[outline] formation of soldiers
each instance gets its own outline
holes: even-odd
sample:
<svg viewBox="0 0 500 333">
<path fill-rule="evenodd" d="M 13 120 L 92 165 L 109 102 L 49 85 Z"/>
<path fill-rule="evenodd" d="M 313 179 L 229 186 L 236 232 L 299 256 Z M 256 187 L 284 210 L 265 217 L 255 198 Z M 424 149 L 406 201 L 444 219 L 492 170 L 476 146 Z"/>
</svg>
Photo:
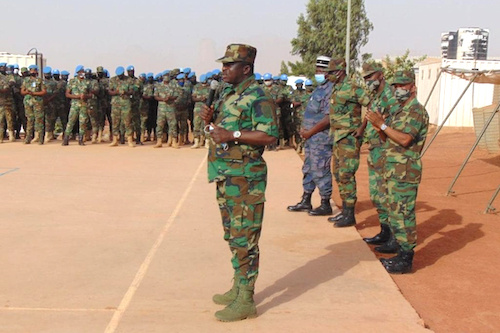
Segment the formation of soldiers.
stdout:
<svg viewBox="0 0 500 333">
<path fill-rule="evenodd" d="M 137 77 L 133 66 L 117 68 L 113 77 L 101 65 L 94 70 L 77 65 L 73 78 L 69 72 L 45 67 L 40 77 L 37 65 L 21 68 L 17 65 L 0 64 L 0 144 L 8 136 L 8 141 L 24 140 L 25 144 L 35 143 L 42 144 L 56 139 L 61 132 L 62 145 L 68 145 L 71 139 L 77 139 L 80 146 L 86 142 L 97 143 L 105 141 L 105 127 L 109 127 L 110 147 L 126 143 L 131 147 L 155 140 L 154 149 L 164 146 L 176 148 L 190 143 L 187 134 L 192 133 L 193 143 L 192 148 L 199 148 L 205 145 L 204 125 L 199 116 L 201 105 L 207 103 L 210 92 L 210 83 L 215 80 L 219 82 L 214 101 L 216 103 L 226 85 L 221 79 L 221 71 L 217 69 L 199 76 L 189 68 L 166 70 L 159 74 L 143 73 Z M 297 79 L 295 90 L 287 84 L 287 75 L 273 76 L 269 73 L 262 75 L 256 73 L 255 78 L 272 97 L 277 106 L 280 126 L 280 137 L 277 143 L 268 147 L 269 150 L 278 150 L 288 146 L 295 146 L 298 152 L 304 151 L 299 132 L 304 108 L 313 90 L 313 81 Z"/>
</svg>

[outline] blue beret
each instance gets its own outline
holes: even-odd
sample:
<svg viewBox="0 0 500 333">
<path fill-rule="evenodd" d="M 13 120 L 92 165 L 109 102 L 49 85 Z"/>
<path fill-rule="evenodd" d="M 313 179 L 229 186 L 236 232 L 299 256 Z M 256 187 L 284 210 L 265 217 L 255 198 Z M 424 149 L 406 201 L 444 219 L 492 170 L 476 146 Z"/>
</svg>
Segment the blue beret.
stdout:
<svg viewBox="0 0 500 333">
<path fill-rule="evenodd" d="M 123 66 L 118 66 L 115 71 L 115 74 L 118 75 L 123 75 L 125 71 Z"/>
<path fill-rule="evenodd" d="M 280 76 L 273 76 L 272 79 L 276 81 L 280 79 Z"/>
<path fill-rule="evenodd" d="M 221 70 L 219 69 L 215 69 L 211 72 L 216 75 L 217 75 L 221 73 Z"/>
<path fill-rule="evenodd" d="M 288 79 L 288 76 L 285 74 L 281 74 L 280 79 L 280 80 L 285 81 L 289 80 Z"/>
<path fill-rule="evenodd" d="M 8 68 L 12 68 L 13 69 L 14 68 L 14 64 L 8 64 L 7 66 Z"/>
<path fill-rule="evenodd" d="M 151 72 L 150 72 L 146 74 L 146 77 L 149 78 L 154 78 L 154 74 Z"/>
<path fill-rule="evenodd" d="M 162 72 L 161 75 L 164 76 L 169 74 L 169 70 L 166 70 Z"/>
<path fill-rule="evenodd" d="M 54 69 L 52 72 L 53 75 L 60 75 L 60 73 L 58 69 Z"/>
<path fill-rule="evenodd" d="M 265 73 L 263 77 L 264 80 L 271 80 L 272 78 L 272 74 L 268 73 Z"/>
<path fill-rule="evenodd" d="M 204 83 L 207 82 L 207 78 L 206 74 L 202 74 L 200 77 L 200 82 Z"/>
<path fill-rule="evenodd" d="M 12 66 L 16 69 L 19 69 L 19 65 L 17 63 Z"/>
<path fill-rule="evenodd" d="M 305 85 L 308 86 L 312 86 L 313 82 L 312 84 L 312 80 L 308 79 L 305 81 Z"/>
<path fill-rule="evenodd" d="M 68 75 L 68 77 L 70 73 L 68 71 L 64 70 L 62 72 L 61 70 L 61 75 Z"/>
<path fill-rule="evenodd" d="M 208 72 L 204 75 L 206 75 L 207 79 L 211 77 L 212 77 L 213 73 L 212 72 Z"/>
<path fill-rule="evenodd" d="M 91 73 L 92 72 L 91 68 L 86 68 L 85 71 L 87 73 Z"/>
<path fill-rule="evenodd" d="M 184 79 L 185 77 L 186 76 L 182 73 L 181 73 L 177 75 L 176 78 L 177 79 Z"/>
<path fill-rule="evenodd" d="M 154 78 L 156 80 L 158 80 L 162 75 L 163 74 L 159 73 L 155 75 Z"/>
<path fill-rule="evenodd" d="M 138 76 L 140 77 L 144 77 L 145 79 L 146 75 L 145 73 L 142 73 Z"/>
<path fill-rule="evenodd" d="M 0 67 L 4 67 L 8 65 L 7 64 L 6 62 L 1 62 L 0 65 Z"/>
<path fill-rule="evenodd" d="M 191 78 L 195 76 L 197 74 L 195 72 L 191 72 L 188 74 L 188 78 Z"/>
<path fill-rule="evenodd" d="M 48 66 L 44 68 L 43 71 L 44 74 L 51 74 L 52 70 L 52 68 Z"/>
<path fill-rule="evenodd" d="M 184 73 L 189 74 L 191 72 L 191 68 L 187 67 L 188 68 L 184 68 L 183 71 Z"/>
<path fill-rule="evenodd" d="M 127 71 L 134 71 L 134 69 L 135 71 L 134 66 L 131 65 L 127 67 Z"/>
<path fill-rule="evenodd" d="M 33 64 L 31 66 L 30 64 L 28 68 L 29 70 L 34 69 L 38 71 L 38 66 Z"/>
<path fill-rule="evenodd" d="M 262 79 L 262 75 L 259 73 L 254 73 L 255 77 L 255 80 L 261 80 Z"/>
<path fill-rule="evenodd" d="M 297 79 L 295 82 L 295 84 L 303 84 L 304 82 L 304 80 L 302 79 Z"/>
<path fill-rule="evenodd" d="M 82 65 L 78 65 L 75 70 L 75 73 L 77 73 L 81 71 L 84 71 L 84 66 Z"/>
</svg>

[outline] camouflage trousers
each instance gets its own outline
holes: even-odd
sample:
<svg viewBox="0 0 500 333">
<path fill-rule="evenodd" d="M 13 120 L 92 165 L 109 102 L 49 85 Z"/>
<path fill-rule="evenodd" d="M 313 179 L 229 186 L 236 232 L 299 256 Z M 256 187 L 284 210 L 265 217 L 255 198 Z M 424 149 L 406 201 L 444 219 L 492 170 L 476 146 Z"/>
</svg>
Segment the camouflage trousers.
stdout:
<svg viewBox="0 0 500 333">
<path fill-rule="evenodd" d="M 177 120 L 174 107 L 166 105 L 165 103 L 159 103 L 158 108 L 156 133 L 160 139 L 162 134 L 168 129 L 168 135 L 173 138 L 177 138 Z"/>
<path fill-rule="evenodd" d="M 188 122 L 187 122 L 189 114 L 189 113 L 187 109 L 185 110 L 177 110 L 176 112 L 176 116 L 178 124 L 179 131 L 179 135 L 184 135 L 188 133 Z"/>
<path fill-rule="evenodd" d="M 120 131 L 128 137 L 132 135 L 133 131 L 132 123 L 131 104 L 130 99 L 126 98 L 121 98 L 121 100 L 113 102 L 111 108 L 112 128 L 114 136 L 120 136 Z"/>
<path fill-rule="evenodd" d="M 387 194 L 384 199 L 384 204 L 388 213 L 388 219 L 392 232 L 401 248 L 406 251 L 414 249 L 416 245 L 417 237 L 416 226 L 415 207 L 419 183 L 409 183 L 391 179 L 385 179 L 385 183 Z"/>
<path fill-rule="evenodd" d="M 258 243 L 260 237 L 264 211 L 266 180 L 252 180 L 245 177 L 229 177 L 224 180 L 217 182 L 216 189 L 216 195 L 222 219 L 222 223 L 224 234 L 224 240 L 226 240 L 232 253 L 231 263 L 234 270 L 234 276 L 242 285 L 254 284 L 259 272 L 259 247 Z"/>
<path fill-rule="evenodd" d="M 88 101 L 88 114 L 90 121 L 92 134 L 97 134 L 99 129 L 99 122 L 100 116 L 97 99 L 92 99 Z"/>
<path fill-rule="evenodd" d="M 56 112 L 54 103 L 50 102 L 44 105 L 45 125 L 45 132 L 53 132 L 55 127 L 56 116 Z"/>
<path fill-rule="evenodd" d="M 333 147 L 334 169 L 334 174 L 339 190 L 340 197 L 347 207 L 354 207 L 357 200 L 356 183 L 355 174 L 359 166 L 359 161 L 361 140 L 350 135 L 341 139 L 334 143 Z"/>
<path fill-rule="evenodd" d="M 331 169 L 332 145 L 318 144 L 306 139 L 304 148 L 305 156 L 304 162 L 302 170 L 303 175 L 303 179 L 302 183 L 304 192 L 309 193 L 314 192 L 315 188 L 318 188 L 321 198 L 330 198 L 332 193 L 332 176 Z"/>
<path fill-rule="evenodd" d="M 302 123 L 302 117 L 299 110 L 295 110 L 294 113 L 293 119 L 294 131 L 295 143 L 298 144 L 302 142 L 303 141 L 300 135 L 300 131 Z"/>
<path fill-rule="evenodd" d="M 384 202 L 386 194 L 385 182 L 383 178 L 384 165 L 382 155 L 382 147 L 372 147 L 369 152 L 367 159 L 369 180 L 369 190 L 370 198 L 377 211 L 380 223 L 385 225 L 389 225 L 388 220 L 388 213 L 386 207 L 384 206 Z"/>
<path fill-rule="evenodd" d="M 68 121 L 65 131 L 65 136 L 70 136 L 72 132 L 77 120 L 79 121 L 79 135 L 82 136 L 85 134 L 85 130 L 86 124 L 88 120 L 88 116 L 87 103 L 82 101 L 72 100 L 71 106 L 69 114 Z"/>
<path fill-rule="evenodd" d="M 149 101 L 142 99 L 140 103 L 139 114 L 140 112 L 140 123 L 141 133 L 143 133 L 147 130 L 147 126 L 149 109 Z"/>
<path fill-rule="evenodd" d="M 139 100 L 133 100 L 131 104 L 131 112 L 132 122 L 133 132 L 135 132 L 137 136 L 140 136 L 141 130 L 141 121 L 140 108 L 140 104 Z"/>
<path fill-rule="evenodd" d="M 44 121 L 43 110 L 43 100 L 40 98 L 35 98 L 33 97 L 29 99 L 25 98 L 24 101 L 25 113 L 27 121 L 27 126 L 25 130 L 26 136 L 26 141 L 31 140 L 34 130 L 38 132 L 39 134 L 43 134 Z"/>
<path fill-rule="evenodd" d="M 193 130 L 193 137 L 198 139 L 205 134 L 203 134 L 204 122 L 200 115 L 201 110 L 196 110 L 194 111 L 193 120 L 194 125 Z"/>
<path fill-rule="evenodd" d="M 11 103 L 6 103 L 2 105 L 0 105 L 0 134 L 3 135 L 5 128 L 4 124 L 6 121 L 7 125 L 7 128 L 11 134 L 14 130 L 14 121 L 15 117 L 14 110 L 14 105 Z"/>
<path fill-rule="evenodd" d="M 65 103 L 56 103 L 55 106 L 55 112 L 54 127 L 57 120 L 57 118 L 59 118 L 61 122 L 63 131 L 65 130 L 68 122 L 68 118 L 69 114 L 67 113 L 67 109 Z"/>
</svg>

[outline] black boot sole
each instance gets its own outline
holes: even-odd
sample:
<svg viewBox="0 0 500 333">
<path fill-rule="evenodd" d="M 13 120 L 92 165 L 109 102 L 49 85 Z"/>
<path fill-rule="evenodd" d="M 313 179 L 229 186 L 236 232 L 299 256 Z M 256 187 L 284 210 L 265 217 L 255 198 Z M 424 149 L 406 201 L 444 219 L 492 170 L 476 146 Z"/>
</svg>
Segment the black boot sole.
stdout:
<svg viewBox="0 0 500 333">
<path fill-rule="evenodd" d="M 376 237 L 376 236 L 372 238 L 363 238 L 363 242 L 364 240 L 367 244 L 374 245 L 381 245 L 387 242 L 389 240 L 387 239 L 375 239 Z"/>
</svg>

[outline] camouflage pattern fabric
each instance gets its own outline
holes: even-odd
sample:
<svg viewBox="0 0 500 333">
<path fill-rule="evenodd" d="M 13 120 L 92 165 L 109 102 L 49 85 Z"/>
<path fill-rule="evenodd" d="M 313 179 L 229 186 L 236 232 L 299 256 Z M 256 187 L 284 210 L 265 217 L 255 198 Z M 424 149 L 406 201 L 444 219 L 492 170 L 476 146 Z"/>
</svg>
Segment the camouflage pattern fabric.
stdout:
<svg viewBox="0 0 500 333">
<path fill-rule="evenodd" d="M 194 109 L 193 122 L 194 122 L 193 133 L 194 138 L 199 138 L 203 135 L 203 131 L 204 123 L 200 116 L 201 109 L 205 102 L 201 101 L 195 103 Z M 207 98 L 210 92 L 210 87 L 206 84 L 197 84 L 194 88 L 192 94 L 193 98 L 199 99 L 204 97 Z"/>
<path fill-rule="evenodd" d="M 328 128 L 306 139 L 304 146 L 305 157 L 302 170 L 303 176 L 303 191 L 311 194 L 317 186 L 322 198 L 330 198 L 332 193 L 332 178 L 331 169 L 332 147 L 332 141 L 329 135 Z M 327 81 L 323 84 L 318 86 L 313 92 L 304 112 L 304 117 L 302 126 L 305 130 L 309 130 L 322 120 L 329 115 L 329 100 L 333 87 L 333 83 Z"/>
<path fill-rule="evenodd" d="M 168 132 L 169 136 L 173 138 L 177 138 L 178 133 L 177 129 L 177 125 L 176 110 L 174 104 L 173 100 L 167 103 L 162 101 L 158 102 L 157 123 L 156 132 L 159 137 L 168 127 Z M 162 83 L 157 85 L 154 91 L 154 97 L 166 98 L 170 96 L 178 96 L 176 90 L 172 88 L 169 84 Z"/>
<path fill-rule="evenodd" d="M 5 130 L 4 123 L 5 121 L 7 124 L 7 128 L 11 134 L 14 130 L 14 121 L 15 117 L 14 108 L 14 98 L 13 93 L 11 89 L 11 84 L 15 83 L 15 81 L 11 80 L 6 76 L 0 74 L 0 90 L 8 90 L 4 93 L 0 93 L 0 135 L 2 138 Z"/>
<path fill-rule="evenodd" d="M 100 131 L 104 129 L 106 118 L 112 124 L 111 115 L 111 109 L 110 96 L 108 92 L 109 86 L 109 78 L 98 78 L 99 89 L 98 102 L 99 126 Z"/>
<path fill-rule="evenodd" d="M 147 125 L 149 113 L 151 97 L 152 99 L 154 96 L 154 85 L 151 83 L 146 83 L 145 85 L 144 83 L 142 97 L 149 97 L 149 99 L 141 98 L 139 109 L 140 111 L 140 115 L 141 133 L 144 133 L 147 129 Z"/>
<path fill-rule="evenodd" d="M 232 253 L 232 261 L 235 277 L 244 285 L 253 285 L 258 276 L 259 268 L 259 250 L 258 243 L 262 226 L 267 178 L 267 167 L 263 157 L 264 147 L 234 142 L 228 143 L 230 149 L 224 150 L 220 145 L 216 145 L 210 139 L 208 158 L 208 176 L 209 182 L 216 182 L 217 186 L 216 192 L 224 231 L 224 238 L 228 243 Z M 253 75 L 236 86 L 229 86 L 224 91 L 215 125 L 230 131 L 241 130 L 261 131 L 273 137 L 278 137 L 278 131 L 276 120 L 275 105 L 269 97 L 257 83 Z"/>
<path fill-rule="evenodd" d="M 44 130 L 43 101 L 43 97 L 37 96 L 25 95 L 24 100 L 25 112 L 27 120 L 26 137 L 26 142 L 32 137 L 33 129 L 40 134 L 42 134 Z M 39 92 L 45 89 L 45 84 L 41 78 L 36 78 L 30 77 L 23 81 L 22 87 L 27 90 L 33 92 Z"/>
<path fill-rule="evenodd" d="M 140 106 L 140 102 L 142 99 L 143 87 L 143 83 L 139 78 L 135 77 L 128 77 L 131 82 L 133 93 L 131 101 L 131 111 L 132 123 L 133 129 L 137 136 L 140 136 L 141 130 Z"/>
<path fill-rule="evenodd" d="M 413 140 L 408 147 L 402 147 L 388 137 L 383 147 L 384 173 L 387 189 L 387 199 L 386 208 L 389 213 L 389 222 L 393 233 L 402 249 L 407 251 L 413 249 L 417 244 L 415 208 L 418 186 L 421 180 L 422 166 L 420 154 L 425 142 L 428 129 L 429 119 L 426 109 L 414 98 L 409 101 L 385 122 L 389 127 L 412 136 Z"/>
<path fill-rule="evenodd" d="M 53 132 L 55 127 L 56 115 L 56 104 L 55 100 L 57 96 L 57 82 L 52 78 L 44 81 L 46 87 L 47 93 L 44 97 L 44 104 L 45 126 L 45 132 Z"/>
<path fill-rule="evenodd" d="M 55 94 L 56 96 L 54 100 L 55 117 L 54 122 L 54 127 L 58 117 L 61 122 L 63 130 L 64 131 L 67 125 L 68 119 L 68 114 L 66 111 L 66 105 L 67 101 L 66 100 L 65 93 L 67 85 L 67 82 L 63 80 L 58 80 L 60 81 L 56 81 Z"/>
<path fill-rule="evenodd" d="M 127 137 L 132 136 L 133 130 L 132 126 L 131 103 L 131 99 L 129 95 L 120 95 L 131 90 L 130 82 L 126 77 L 122 79 L 117 76 L 111 78 L 109 84 L 109 89 L 117 91 L 121 94 L 112 96 L 111 103 L 111 111 L 113 135 L 115 136 L 119 136 L 121 130 Z"/>
<path fill-rule="evenodd" d="M 99 105 L 98 94 L 91 97 L 87 102 L 88 111 L 88 115 L 90 120 L 92 134 L 97 134 L 99 129 L 100 123 L 100 118 Z M 95 79 L 89 79 L 89 91 L 94 91 L 99 93 L 100 89 L 99 82 Z"/>
<path fill-rule="evenodd" d="M 359 159 L 361 140 L 350 135 L 334 143 L 333 147 L 334 169 L 334 174 L 339 190 L 339 194 L 343 202 L 348 207 L 354 207 L 357 200 L 357 194 L 355 174 L 359 166 Z"/>
<path fill-rule="evenodd" d="M 65 136 L 70 136 L 72 132 L 77 120 L 79 121 L 79 135 L 83 136 L 85 133 L 85 125 L 88 120 L 88 100 L 86 101 L 78 99 L 71 99 L 71 105 L 69 114 L 68 119 L 68 123 L 65 132 Z M 69 82 L 67 87 L 67 91 L 74 95 L 88 94 L 90 91 L 90 84 L 89 80 L 84 79 L 82 80 L 78 79 L 74 79 Z"/>
</svg>

